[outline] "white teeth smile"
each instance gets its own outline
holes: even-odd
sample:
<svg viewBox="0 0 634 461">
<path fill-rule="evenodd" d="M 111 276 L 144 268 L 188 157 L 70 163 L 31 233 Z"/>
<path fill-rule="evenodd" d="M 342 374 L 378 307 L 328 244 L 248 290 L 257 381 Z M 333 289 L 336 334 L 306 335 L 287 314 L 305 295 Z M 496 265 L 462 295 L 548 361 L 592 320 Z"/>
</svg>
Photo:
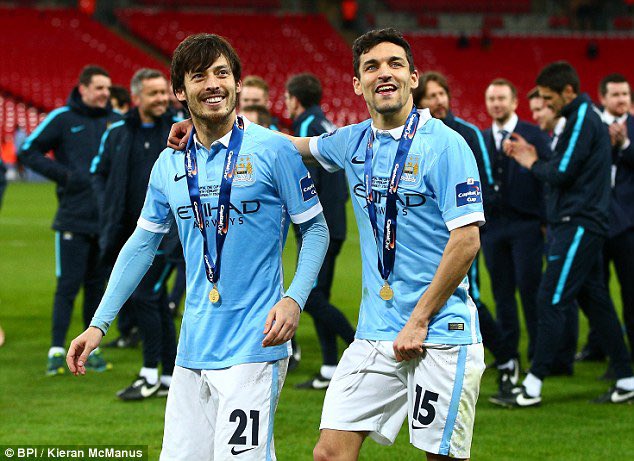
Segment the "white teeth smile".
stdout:
<svg viewBox="0 0 634 461">
<path fill-rule="evenodd" d="M 391 91 L 395 91 L 396 89 L 395 85 L 389 84 L 391 85 L 382 85 L 378 87 L 377 86 L 376 92 L 379 93 L 387 92 Z"/>
<path fill-rule="evenodd" d="M 205 103 L 212 104 L 220 102 L 223 98 L 222 96 L 213 96 L 215 97 L 211 97 L 204 100 Z"/>
</svg>

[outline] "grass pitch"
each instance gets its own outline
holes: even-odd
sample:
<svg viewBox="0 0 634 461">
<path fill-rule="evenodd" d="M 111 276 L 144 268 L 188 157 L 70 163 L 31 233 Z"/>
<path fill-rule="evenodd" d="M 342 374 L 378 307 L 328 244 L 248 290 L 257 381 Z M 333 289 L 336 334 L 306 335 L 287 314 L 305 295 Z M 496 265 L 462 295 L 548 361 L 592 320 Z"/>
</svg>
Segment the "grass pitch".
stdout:
<svg viewBox="0 0 634 461">
<path fill-rule="evenodd" d="M 0 322 L 7 335 L 6 344 L 0 350 L 0 444 L 140 444 L 149 446 L 149 460 L 157 459 L 161 445 L 165 399 L 152 399 L 141 402 L 121 402 L 115 396 L 116 391 L 130 384 L 141 364 L 141 350 L 105 350 L 107 358 L 114 363 L 114 369 L 100 374 L 94 372 L 78 379 L 69 375 L 50 378 L 44 375 L 50 335 L 55 262 L 53 234 L 50 225 L 56 206 L 53 185 L 48 184 L 10 184 L 0 214 Z M 545 384 L 541 409 L 505 410 L 490 405 L 486 399 L 496 391 L 496 372 L 488 369 L 484 376 L 477 414 L 472 454 L 474 460 L 588 460 L 630 458 L 634 452 L 634 406 L 596 405 L 588 401 L 606 390 L 609 384 L 596 379 L 605 369 L 605 364 L 577 364 L 574 377 L 548 379 Z M 320 366 L 319 349 L 311 317 L 303 315 L 297 335 L 302 347 L 302 361 L 298 370 L 288 376 L 277 413 L 275 431 L 277 454 L 280 460 L 310 460 L 316 440 L 324 392 L 294 390 L 293 385 L 309 378 Z M 349 233 L 338 261 L 332 300 L 356 324 L 360 294 L 360 262 L 357 231 L 353 216 L 349 209 Z M 361 460 L 397 460 L 424 459 L 421 453 L 409 445 L 407 429 L 405 424 L 394 446 L 386 448 L 368 440 L 362 450 Z M 292 277 L 295 255 L 294 241 L 289 237 L 285 258 L 287 281 Z M 68 342 L 82 330 L 81 311 L 78 298 L 69 334 Z M 483 270 L 482 295 L 485 302 L 493 306 L 487 273 Z M 620 312 L 620 298 L 613 280 L 612 295 Z M 584 318 L 579 341 L 584 342 L 587 329 Z"/>
</svg>

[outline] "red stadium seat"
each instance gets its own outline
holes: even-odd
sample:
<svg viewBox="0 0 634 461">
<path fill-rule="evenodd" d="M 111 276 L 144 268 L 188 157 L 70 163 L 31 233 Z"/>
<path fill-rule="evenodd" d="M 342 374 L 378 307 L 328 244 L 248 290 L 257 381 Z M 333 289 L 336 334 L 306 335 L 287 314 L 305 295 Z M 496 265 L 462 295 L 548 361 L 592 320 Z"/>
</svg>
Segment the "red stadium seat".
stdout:
<svg viewBox="0 0 634 461">
<path fill-rule="evenodd" d="M 349 46 L 321 15 L 284 15 L 244 13 L 164 12 L 149 13 L 145 10 L 122 10 L 117 13 L 120 20 L 138 37 L 150 43 L 168 56 L 185 37 L 193 33 L 203 32 L 216 33 L 225 37 L 233 44 L 241 58 L 243 65 L 243 75 L 255 74 L 264 78 L 270 84 L 270 96 L 273 114 L 283 118 L 285 110 L 283 100 L 285 82 L 290 75 L 303 72 L 315 73 L 321 80 L 324 88 L 323 106 L 332 119 L 341 123 L 351 123 L 367 118 L 367 110 L 362 100 L 354 95 L 352 88 L 352 54 Z M 349 97 L 350 104 L 341 103 Z"/>
</svg>

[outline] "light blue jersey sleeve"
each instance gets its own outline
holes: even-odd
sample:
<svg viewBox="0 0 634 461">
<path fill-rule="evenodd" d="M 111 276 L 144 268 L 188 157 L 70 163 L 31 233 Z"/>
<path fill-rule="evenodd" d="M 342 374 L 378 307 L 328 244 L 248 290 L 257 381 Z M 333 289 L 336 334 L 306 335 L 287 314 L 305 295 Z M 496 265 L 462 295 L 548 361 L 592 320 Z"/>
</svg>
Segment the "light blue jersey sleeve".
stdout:
<svg viewBox="0 0 634 461">
<path fill-rule="evenodd" d="M 169 232 L 173 218 L 169 204 L 167 189 L 167 181 L 169 178 L 169 173 L 166 169 L 166 164 L 173 149 L 166 149 L 159 157 L 152 169 L 144 204 L 140 217 L 137 224 L 140 227 L 151 232 L 164 234 Z"/>
<path fill-rule="evenodd" d="M 290 142 L 286 141 L 278 148 L 274 168 L 274 179 L 277 185 L 279 195 L 284 203 L 293 223 L 300 224 L 310 220 L 322 212 L 323 209 L 318 197 L 316 188 L 312 179 L 302 161 L 299 153 Z"/>
<path fill-rule="evenodd" d="M 443 219 L 449 231 L 474 223 L 481 225 L 485 223 L 483 208 L 480 178 L 474 155 L 462 137 L 452 131 L 449 135 L 447 144 L 432 163 L 428 172 L 428 179 L 430 188 L 436 196 Z"/>
<path fill-rule="evenodd" d="M 313 288 L 324 259 L 329 243 L 329 231 L 323 213 L 319 213 L 316 217 L 299 225 L 302 241 L 297 264 L 297 269 L 288 290 L 286 291 L 285 296 L 294 299 L 303 311 L 307 299 Z"/>
<path fill-rule="evenodd" d="M 92 326 L 99 328 L 105 335 L 109 327 L 123 305 L 134 291 L 151 265 L 163 235 L 147 231 L 141 228 L 137 227 L 122 249 L 113 268 L 105 293 L 90 324 Z"/>
<path fill-rule="evenodd" d="M 347 126 L 342 128 L 337 129 L 333 132 L 310 138 L 309 146 L 311 153 L 320 164 L 329 172 L 333 172 L 345 168 L 346 155 L 349 144 L 349 140 L 352 130 L 351 126 Z"/>
</svg>

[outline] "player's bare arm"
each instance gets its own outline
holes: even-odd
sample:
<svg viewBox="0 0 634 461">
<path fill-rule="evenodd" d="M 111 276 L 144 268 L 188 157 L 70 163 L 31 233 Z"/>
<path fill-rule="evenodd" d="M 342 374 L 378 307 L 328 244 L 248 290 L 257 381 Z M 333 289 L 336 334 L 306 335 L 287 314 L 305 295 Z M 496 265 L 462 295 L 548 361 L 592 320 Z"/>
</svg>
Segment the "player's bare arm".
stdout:
<svg viewBox="0 0 634 461">
<path fill-rule="evenodd" d="M 290 340 L 294 334 L 298 326 L 301 310 L 299 304 L 293 299 L 289 297 L 285 297 L 276 303 L 270 311 L 267 317 L 263 333 L 266 335 L 262 343 L 264 347 L 280 345 Z"/>
<path fill-rule="evenodd" d="M 183 150 L 186 146 L 193 127 L 192 119 L 187 119 L 172 125 L 167 142 L 167 147 L 177 150 Z M 316 161 L 310 151 L 309 145 L 310 137 L 295 137 L 279 132 L 279 134 L 289 139 L 300 153 L 304 162 L 314 164 Z"/>
<path fill-rule="evenodd" d="M 85 365 L 91 352 L 98 347 L 104 335 L 102 331 L 98 328 L 91 326 L 71 342 L 66 359 L 69 369 L 75 376 L 86 373 Z"/>
<path fill-rule="evenodd" d="M 423 354 L 423 344 L 426 338 L 428 325 L 432 318 L 447 301 L 464 278 L 480 247 L 479 232 L 478 226 L 476 223 L 452 230 L 439 265 L 434 277 L 429 287 L 421 297 L 406 324 L 398 335 L 393 344 L 394 351 L 397 361 L 410 360 Z"/>
</svg>

